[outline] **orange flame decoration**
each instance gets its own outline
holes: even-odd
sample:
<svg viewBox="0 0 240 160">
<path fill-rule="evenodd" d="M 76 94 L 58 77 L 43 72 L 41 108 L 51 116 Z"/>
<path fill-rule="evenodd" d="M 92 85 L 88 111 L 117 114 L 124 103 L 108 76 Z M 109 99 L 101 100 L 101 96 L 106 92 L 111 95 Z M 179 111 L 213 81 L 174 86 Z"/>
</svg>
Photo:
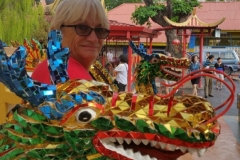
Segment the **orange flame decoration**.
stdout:
<svg viewBox="0 0 240 160">
<path fill-rule="evenodd" d="M 26 60 L 26 65 L 25 67 L 28 72 L 32 72 L 39 63 L 46 59 L 46 53 L 45 49 L 42 49 L 42 47 L 40 43 L 36 40 L 35 39 L 31 39 L 30 43 L 27 39 L 24 39 L 23 46 L 25 47 L 28 54 Z M 11 41 L 12 46 L 16 48 L 20 46 L 21 44 L 19 42 L 15 41 Z"/>
<path fill-rule="evenodd" d="M 44 49 L 42 49 L 42 47 L 40 43 L 36 40 L 35 39 L 31 39 L 30 43 L 27 39 L 24 39 L 24 43 L 23 44 L 26 49 L 28 54 L 26 60 L 26 67 L 25 67 L 28 72 L 32 72 L 38 64 L 44 60 L 45 58 L 46 60 L 46 53 Z"/>
<path fill-rule="evenodd" d="M 17 41 L 11 41 L 12 46 L 16 48 L 20 46 L 20 43 Z"/>
</svg>

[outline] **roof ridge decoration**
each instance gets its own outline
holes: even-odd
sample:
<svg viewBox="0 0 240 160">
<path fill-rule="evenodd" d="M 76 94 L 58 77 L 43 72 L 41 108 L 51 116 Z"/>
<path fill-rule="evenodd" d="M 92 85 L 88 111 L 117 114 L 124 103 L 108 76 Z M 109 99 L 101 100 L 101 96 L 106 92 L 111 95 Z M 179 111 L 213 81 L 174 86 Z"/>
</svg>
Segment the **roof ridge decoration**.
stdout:
<svg viewBox="0 0 240 160">
<path fill-rule="evenodd" d="M 215 27 L 222 23 L 225 19 L 225 17 L 224 17 L 216 22 L 212 23 L 206 23 L 202 21 L 197 17 L 196 12 L 196 7 L 194 8 L 193 9 L 192 13 L 185 22 L 178 23 L 173 21 L 168 18 L 169 17 L 164 16 L 165 21 L 171 25 L 173 26 L 180 27 L 190 27 L 188 26 L 196 27 L 200 27 L 198 26 L 205 27 Z"/>
<path fill-rule="evenodd" d="M 128 26 L 134 26 L 135 28 L 136 25 L 126 23 L 117 21 L 118 20 L 111 20 L 109 19 L 108 21 L 110 25 L 114 25 L 115 23 L 118 24 Z"/>
</svg>

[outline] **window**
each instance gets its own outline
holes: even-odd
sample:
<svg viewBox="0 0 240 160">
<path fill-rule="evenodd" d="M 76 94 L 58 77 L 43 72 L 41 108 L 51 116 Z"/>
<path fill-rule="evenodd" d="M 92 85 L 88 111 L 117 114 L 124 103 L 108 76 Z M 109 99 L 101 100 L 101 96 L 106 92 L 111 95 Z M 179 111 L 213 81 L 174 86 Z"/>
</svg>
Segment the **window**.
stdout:
<svg viewBox="0 0 240 160">
<path fill-rule="evenodd" d="M 210 52 L 210 55 L 214 55 L 214 57 L 215 59 L 219 57 L 219 52 Z M 206 53 L 207 53 L 207 52 L 206 51 Z"/>
<path fill-rule="evenodd" d="M 223 59 L 230 60 L 235 59 L 235 57 L 233 53 L 229 51 L 225 51 L 227 52 L 222 52 L 220 53 L 220 57 Z"/>
</svg>

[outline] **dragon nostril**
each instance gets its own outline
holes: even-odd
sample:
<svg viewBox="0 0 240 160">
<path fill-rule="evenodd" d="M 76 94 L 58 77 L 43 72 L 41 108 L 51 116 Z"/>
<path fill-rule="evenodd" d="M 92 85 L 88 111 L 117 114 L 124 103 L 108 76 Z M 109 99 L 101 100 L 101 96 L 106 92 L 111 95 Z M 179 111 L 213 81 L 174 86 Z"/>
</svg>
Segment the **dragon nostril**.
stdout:
<svg viewBox="0 0 240 160">
<path fill-rule="evenodd" d="M 82 122 L 88 122 L 92 117 L 91 113 L 88 112 L 88 111 L 84 111 L 80 113 L 78 117 L 78 120 Z"/>
</svg>

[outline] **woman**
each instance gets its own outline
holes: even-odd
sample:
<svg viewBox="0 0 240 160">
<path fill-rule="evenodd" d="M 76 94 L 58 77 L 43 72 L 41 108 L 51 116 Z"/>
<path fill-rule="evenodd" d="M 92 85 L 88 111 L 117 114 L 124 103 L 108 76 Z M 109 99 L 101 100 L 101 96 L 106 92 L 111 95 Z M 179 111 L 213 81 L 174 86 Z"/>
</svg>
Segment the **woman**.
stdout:
<svg viewBox="0 0 240 160">
<path fill-rule="evenodd" d="M 72 79 L 82 79 L 91 80 L 92 78 L 88 71 L 100 52 L 104 42 L 104 40 L 109 34 L 108 25 L 108 21 L 104 10 L 99 0 L 63 0 L 58 6 L 55 13 L 51 23 L 50 30 L 60 30 L 62 35 L 62 47 L 67 47 L 70 49 L 70 53 L 68 70 L 69 78 Z M 40 64 L 36 68 L 32 75 L 32 78 L 40 82 L 50 84 L 50 75 L 48 70 L 47 59 Z"/>
<path fill-rule="evenodd" d="M 215 69 L 221 72 L 224 72 L 224 63 L 223 65 L 221 57 L 218 57 L 217 60 L 217 64 L 216 62 L 214 66 L 215 68 Z M 222 83 L 222 82 L 216 81 L 216 89 L 222 90 L 222 86 L 223 88 Z M 219 73 L 216 73 L 216 76 L 222 80 L 224 80 L 224 78 L 223 74 Z"/>
<path fill-rule="evenodd" d="M 196 55 L 192 56 L 191 63 L 189 70 L 189 73 L 192 72 L 196 71 L 200 69 L 200 63 L 198 61 L 198 57 L 199 56 Z M 197 85 L 199 84 L 200 78 L 200 77 L 192 79 L 191 78 L 191 82 L 193 86 L 193 91 L 192 95 L 198 96 L 197 93 Z"/>
<path fill-rule="evenodd" d="M 123 54 L 119 56 L 120 63 L 114 70 L 115 75 L 116 73 L 116 78 L 114 82 L 118 87 L 120 89 L 117 91 L 121 92 L 125 91 L 126 85 L 127 85 L 128 69 L 128 59 L 127 54 Z"/>
</svg>

